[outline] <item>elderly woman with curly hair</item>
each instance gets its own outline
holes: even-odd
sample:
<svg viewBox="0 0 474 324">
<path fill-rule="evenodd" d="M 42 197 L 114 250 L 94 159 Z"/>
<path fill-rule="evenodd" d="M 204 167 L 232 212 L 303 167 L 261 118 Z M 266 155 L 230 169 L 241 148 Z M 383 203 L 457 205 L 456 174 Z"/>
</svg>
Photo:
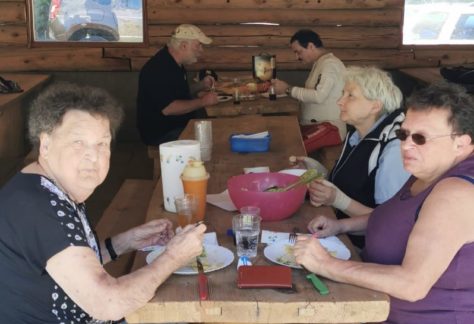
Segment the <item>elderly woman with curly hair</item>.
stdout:
<svg viewBox="0 0 474 324">
<path fill-rule="evenodd" d="M 152 221 L 105 240 L 99 240 L 91 229 L 86 213 L 84 202 L 103 181 L 109 169 L 110 147 L 123 115 L 121 108 L 105 91 L 96 88 L 75 86 L 70 84 L 60 84 L 47 89 L 32 105 L 29 120 L 29 133 L 31 141 L 39 148 L 39 156 L 37 161 L 27 166 L 11 179 L 0 191 L 0 293 L 0 317 L 4 323 L 101 323 L 111 320 L 118 320 L 142 306 L 154 296 L 156 288 L 164 282 L 169 275 L 202 251 L 202 242 L 205 226 L 189 226 L 173 237 L 172 225 L 168 220 L 160 219 Z M 104 270 L 103 265 L 120 255 L 153 244 L 167 244 L 166 252 L 144 268 L 119 278 L 113 278 Z"/>
</svg>

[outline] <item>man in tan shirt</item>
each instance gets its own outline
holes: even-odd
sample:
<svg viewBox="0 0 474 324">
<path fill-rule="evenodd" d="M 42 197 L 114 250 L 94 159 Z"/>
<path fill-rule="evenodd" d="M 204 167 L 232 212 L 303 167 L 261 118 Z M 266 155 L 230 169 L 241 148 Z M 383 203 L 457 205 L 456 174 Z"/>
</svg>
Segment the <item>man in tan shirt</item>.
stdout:
<svg viewBox="0 0 474 324">
<path fill-rule="evenodd" d="M 295 54 L 297 59 L 305 63 L 313 63 L 311 71 L 307 79 L 304 87 L 290 86 L 287 82 L 277 79 L 272 81 L 277 94 L 287 93 L 290 96 L 300 101 L 301 109 L 299 119 L 301 125 L 307 125 L 327 121 L 334 125 L 338 128 L 341 139 L 344 139 L 346 132 L 346 126 L 339 118 L 340 109 L 337 104 L 337 100 L 341 97 L 344 86 L 344 77 L 345 67 L 341 60 L 325 49 L 319 35 L 313 31 L 304 29 L 297 32 L 293 35 L 290 41 L 291 47 Z"/>
</svg>

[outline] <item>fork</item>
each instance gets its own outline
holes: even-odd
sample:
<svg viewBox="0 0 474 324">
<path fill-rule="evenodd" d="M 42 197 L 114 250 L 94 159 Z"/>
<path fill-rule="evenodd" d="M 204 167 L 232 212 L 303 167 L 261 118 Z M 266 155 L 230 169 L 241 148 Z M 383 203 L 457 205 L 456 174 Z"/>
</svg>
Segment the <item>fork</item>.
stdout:
<svg viewBox="0 0 474 324">
<path fill-rule="evenodd" d="M 305 275 L 306 279 L 310 281 L 314 287 L 318 290 L 321 295 L 326 295 L 330 292 L 329 291 L 327 287 L 315 274 L 311 272 L 301 264 L 300 263 L 301 268 L 305 271 Z M 293 231 L 289 236 L 289 243 L 295 243 L 299 230 L 296 226 L 294 229 L 293 227 Z"/>
</svg>

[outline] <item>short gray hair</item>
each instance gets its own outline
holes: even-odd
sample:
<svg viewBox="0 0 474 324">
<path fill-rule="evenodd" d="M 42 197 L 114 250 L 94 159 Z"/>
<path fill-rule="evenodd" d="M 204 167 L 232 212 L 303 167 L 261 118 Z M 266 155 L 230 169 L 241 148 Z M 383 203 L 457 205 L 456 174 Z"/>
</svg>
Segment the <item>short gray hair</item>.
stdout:
<svg viewBox="0 0 474 324">
<path fill-rule="evenodd" d="M 180 39 L 173 37 L 171 37 L 168 42 L 167 45 L 169 48 L 178 49 L 181 43 L 185 42 L 189 42 L 189 40 L 185 39 Z"/>
<path fill-rule="evenodd" d="M 378 68 L 372 66 L 368 67 L 351 66 L 346 69 L 345 78 L 345 82 L 353 82 L 359 86 L 365 98 L 369 100 L 379 100 L 382 104 L 382 113 L 389 113 L 401 107 L 403 96 L 399 88 L 393 83 L 392 79 L 388 73 Z"/>
<path fill-rule="evenodd" d="M 95 116 L 99 116 L 109 120 L 112 138 L 114 138 L 124 116 L 123 110 L 116 100 L 106 91 L 99 88 L 88 86 L 82 86 L 70 83 L 62 82 L 54 84 L 41 93 L 33 103 L 30 109 L 28 121 L 29 137 L 31 143 L 36 147 L 39 143 L 39 137 L 41 133 L 51 134 L 54 129 L 61 125 L 64 116 L 68 111 L 77 110 L 89 113 Z"/>
</svg>

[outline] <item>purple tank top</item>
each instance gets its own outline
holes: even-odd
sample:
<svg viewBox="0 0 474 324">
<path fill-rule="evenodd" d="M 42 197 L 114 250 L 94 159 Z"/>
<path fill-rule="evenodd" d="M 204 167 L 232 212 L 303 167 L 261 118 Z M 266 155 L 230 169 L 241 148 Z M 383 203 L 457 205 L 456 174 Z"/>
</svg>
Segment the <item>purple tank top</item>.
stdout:
<svg viewBox="0 0 474 324">
<path fill-rule="evenodd" d="M 425 298 L 416 302 L 410 302 L 391 297 L 390 302 L 390 313 L 386 323 L 420 324 L 453 323 L 474 324 L 474 242 L 462 246 L 447 268 Z M 436 183 L 414 197 L 410 192 L 410 188 L 415 179 L 411 177 L 398 193 L 391 199 L 374 210 L 368 222 L 366 234 L 366 245 L 362 255 L 363 261 L 368 262 L 391 265 L 400 265 L 404 257 L 408 239 L 416 220 L 419 211 L 425 199 L 431 191 Z M 474 184 L 474 156 L 471 156 L 445 173 L 437 182 L 446 177 L 463 176 Z"/>
</svg>

